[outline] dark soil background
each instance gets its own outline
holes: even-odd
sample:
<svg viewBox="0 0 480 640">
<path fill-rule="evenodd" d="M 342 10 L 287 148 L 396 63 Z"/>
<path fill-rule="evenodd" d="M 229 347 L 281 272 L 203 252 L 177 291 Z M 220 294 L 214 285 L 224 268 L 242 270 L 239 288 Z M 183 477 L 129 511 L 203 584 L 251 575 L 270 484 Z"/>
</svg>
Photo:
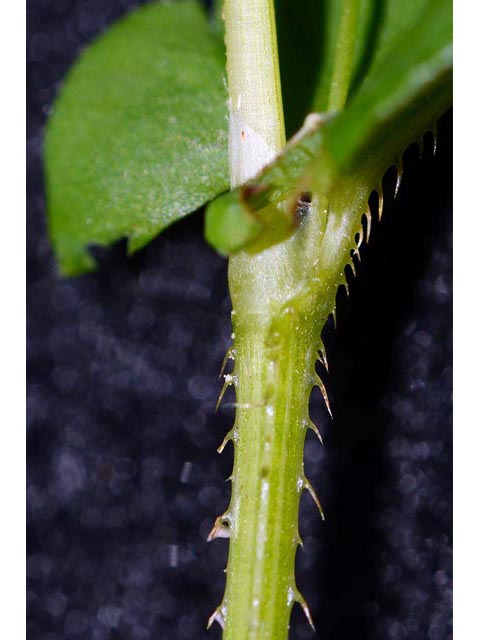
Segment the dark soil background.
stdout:
<svg viewBox="0 0 480 640">
<path fill-rule="evenodd" d="M 44 123 L 61 80 L 84 44 L 135 3 L 129 0 L 28 0 L 28 36 L 28 634 L 29 640 L 219 638 L 219 629 L 205 630 L 206 620 L 223 595 L 227 541 L 205 542 L 214 518 L 227 506 L 232 451 L 220 457 L 214 451 L 233 420 L 228 405 L 214 415 L 220 363 L 230 340 L 226 263 L 202 242 L 202 213 L 177 224 L 129 261 L 122 244 L 98 252 L 100 271 L 71 281 L 59 278 L 46 234 L 41 150 Z M 332 370 L 327 380 L 335 418 L 331 424 L 319 396 L 312 398 L 312 413 L 324 434 L 325 448 L 308 436 L 305 453 L 307 471 L 321 498 L 328 518 L 324 524 L 307 497 L 301 503 L 301 529 L 306 546 L 297 554 L 297 580 L 308 601 L 321 638 L 332 640 L 449 640 L 451 636 L 451 300 L 451 116 L 440 122 L 438 153 L 433 159 L 432 138 L 427 136 L 423 162 L 414 147 L 406 153 L 405 176 L 398 200 L 393 202 L 394 172 L 386 174 L 386 207 L 383 225 L 376 224 L 349 299 L 339 293 L 337 332 L 329 323 L 324 334 Z M 300 611 L 293 611 L 291 638 L 314 638 Z"/>
</svg>

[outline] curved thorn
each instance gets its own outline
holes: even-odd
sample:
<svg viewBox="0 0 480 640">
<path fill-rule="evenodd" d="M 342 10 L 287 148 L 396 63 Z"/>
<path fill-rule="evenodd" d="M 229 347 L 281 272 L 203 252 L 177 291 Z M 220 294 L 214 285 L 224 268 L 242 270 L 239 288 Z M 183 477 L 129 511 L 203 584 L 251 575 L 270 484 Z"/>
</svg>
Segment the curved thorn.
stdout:
<svg viewBox="0 0 480 640">
<path fill-rule="evenodd" d="M 231 346 L 227 351 L 222 362 L 221 369 L 218 378 L 221 378 L 224 373 L 227 364 L 229 360 L 235 360 L 235 350 Z"/>
<path fill-rule="evenodd" d="M 344 286 L 346 293 L 347 297 L 348 297 L 350 292 L 349 288 L 348 279 L 347 281 L 346 270 L 344 273 L 344 278 L 342 283 L 340 283 Z"/>
<path fill-rule="evenodd" d="M 397 178 L 394 195 L 394 198 L 396 198 L 398 194 L 401 185 L 403 174 L 403 163 L 402 158 L 400 158 L 398 163 L 397 170 Z"/>
<path fill-rule="evenodd" d="M 329 371 L 329 367 L 326 349 L 323 342 L 321 342 L 321 344 L 320 351 L 321 351 L 324 363 L 324 366 L 327 372 Z"/>
<path fill-rule="evenodd" d="M 356 269 L 354 261 L 353 257 L 349 264 L 350 268 L 355 279 L 356 277 Z"/>
<path fill-rule="evenodd" d="M 234 383 L 234 377 L 230 374 L 225 374 L 224 377 L 224 383 L 222 389 L 220 393 L 215 407 L 215 411 L 217 411 L 228 387 Z"/>
<path fill-rule="evenodd" d="M 323 341 L 320 341 L 320 346 L 317 353 L 317 358 L 328 373 L 329 370 L 328 361 L 325 347 Z"/>
<path fill-rule="evenodd" d="M 317 494 L 315 490 L 311 484 L 304 475 L 303 480 L 303 488 L 307 490 L 310 494 L 316 505 L 319 511 L 322 520 L 325 520 L 325 516 L 319 499 Z"/>
<path fill-rule="evenodd" d="M 325 385 L 324 384 L 319 375 L 315 372 L 314 379 L 314 385 L 318 386 L 321 392 L 328 411 L 331 418 L 333 419 L 333 416 Z"/>
<path fill-rule="evenodd" d="M 378 191 L 378 217 L 379 221 L 381 221 L 383 213 L 384 201 L 383 189 L 381 187 Z"/>
<path fill-rule="evenodd" d="M 318 438 L 322 446 L 324 445 L 322 437 L 317 427 L 310 418 L 308 422 L 308 428 L 312 430 Z"/>
<path fill-rule="evenodd" d="M 360 263 L 361 261 L 361 257 L 360 248 L 363 242 L 364 236 L 363 224 L 361 224 L 359 230 L 355 236 L 354 240 L 355 244 L 355 246 L 353 250 L 354 254 L 358 259 Z M 357 234 L 358 236 L 358 242 L 356 239 Z"/>
<path fill-rule="evenodd" d="M 302 608 L 305 615 L 310 626 L 315 633 L 316 631 L 310 611 L 308 606 L 302 594 L 296 589 L 295 599 Z"/>
<path fill-rule="evenodd" d="M 361 245 L 362 245 L 364 237 L 364 233 L 363 226 L 362 224 L 358 233 L 359 235 L 359 239 L 357 245 L 357 249 L 360 249 Z"/>
<path fill-rule="evenodd" d="M 366 213 L 365 211 L 366 221 L 367 221 L 366 230 L 366 243 L 368 244 L 370 239 L 372 222 L 372 215 L 369 207 Z"/>
<path fill-rule="evenodd" d="M 222 442 L 217 449 L 217 451 L 220 455 L 222 453 L 226 445 L 230 440 L 234 440 L 234 428 L 232 427 L 225 436 Z"/>
<path fill-rule="evenodd" d="M 227 511 L 226 513 L 216 518 L 214 525 L 207 538 L 207 542 L 210 542 L 218 538 L 229 538 L 231 534 L 231 525 Z"/>
<path fill-rule="evenodd" d="M 223 631 L 225 627 L 225 620 L 224 616 L 225 612 L 224 610 L 225 608 L 221 603 L 215 610 L 210 617 L 207 624 L 207 631 L 215 621 L 219 624 Z"/>
</svg>

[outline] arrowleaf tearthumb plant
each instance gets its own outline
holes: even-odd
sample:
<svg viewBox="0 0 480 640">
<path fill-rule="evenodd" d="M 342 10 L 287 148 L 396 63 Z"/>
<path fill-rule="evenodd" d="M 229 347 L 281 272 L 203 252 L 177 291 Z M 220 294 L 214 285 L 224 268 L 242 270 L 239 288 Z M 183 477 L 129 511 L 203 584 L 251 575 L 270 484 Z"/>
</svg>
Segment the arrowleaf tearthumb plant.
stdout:
<svg viewBox="0 0 480 640">
<path fill-rule="evenodd" d="M 324 0 L 321 19 L 315 22 L 320 49 L 309 41 L 301 43 L 306 61 L 322 52 L 308 67 L 315 75 L 292 66 L 294 42 L 289 42 L 287 28 L 277 47 L 276 26 L 288 24 L 289 12 L 303 13 L 302 3 L 266 0 L 225 0 L 223 8 L 218 3 L 210 18 L 196 1 L 154 2 L 130 14 L 88 48 L 72 70 L 58 98 L 47 132 L 45 149 L 50 233 L 62 271 L 70 276 L 95 267 L 87 248 L 93 244 L 107 244 L 126 235 L 130 252 L 140 248 L 171 223 L 211 200 L 206 213 L 206 239 L 220 252 L 228 256 L 234 342 L 226 358 L 234 361 L 233 371 L 224 374 L 224 388 L 236 387 L 236 420 L 220 449 L 232 440 L 235 450 L 230 507 L 215 522 L 209 538 L 230 537 L 227 583 L 224 599 L 211 617 L 223 626 L 225 639 L 286 639 L 292 605 L 299 601 L 310 620 L 308 608 L 296 586 L 294 572 L 300 494 L 307 489 L 321 510 L 320 502 L 303 469 L 303 442 L 309 427 L 318 433 L 308 414 L 309 395 L 318 385 L 328 405 L 325 387 L 315 368 L 317 359 L 327 364 L 320 332 L 332 312 L 339 285 L 347 286 L 346 268 L 354 269 L 362 242 L 369 239 L 371 227 L 370 196 L 376 190 L 382 217 L 382 178 L 389 167 L 396 165 L 400 187 L 402 154 L 409 144 L 421 140 L 451 103 L 451 8 L 449 0 L 342 0 Z M 284 110 L 290 140 L 285 144 Z"/>
</svg>

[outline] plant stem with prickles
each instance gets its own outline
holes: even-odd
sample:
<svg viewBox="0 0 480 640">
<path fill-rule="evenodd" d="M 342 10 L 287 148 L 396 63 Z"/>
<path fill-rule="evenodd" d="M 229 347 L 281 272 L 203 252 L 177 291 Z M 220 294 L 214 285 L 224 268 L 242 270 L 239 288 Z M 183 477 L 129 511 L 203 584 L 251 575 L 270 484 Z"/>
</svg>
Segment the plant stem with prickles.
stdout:
<svg viewBox="0 0 480 640">
<path fill-rule="evenodd" d="M 233 306 L 234 352 L 235 363 L 233 373 L 225 375 L 225 386 L 236 386 L 236 422 L 220 449 L 231 439 L 235 447 L 231 502 L 227 511 L 217 519 L 209 538 L 230 537 L 226 590 L 223 601 L 211 617 L 224 627 L 224 640 L 278 639 L 287 637 L 291 609 L 295 601 L 301 603 L 311 623 L 307 606 L 296 587 L 294 574 L 296 549 L 301 540 L 298 531 L 299 498 L 304 489 L 310 490 L 320 509 L 320 504 L 303 471 L 303 448 L 306 431 L 311 425 L 308 414 L 308 402 L 312 386 L 322 384 L 315 372 L 320 329 L 309 301 L 293 296 L 299 238 L 254 255 L 236 255 L 229 260 L 229 283 Z M 278 61 L 273 0 L 227 0 L 224 6 L 230 110 L 229 154 L 232 186 L 240 184 L 254 175 L 282 149 L 285 139 Z"/>
<path fill-rule="evenodd" d="M 295 601 L 300 602 L 309 616 L 307 608 L 295 585 L 294 569 L 296 548 L 300 541 L 298 530 L 298 512 L 300 495 L 305 488 L 316 497 L 303 472 L 303 449 L 305 434 L 309 427 L 308 400 L 313 385 L 316 381 L 314 369 L 317 356 L 314 346 L 316 329 L 314 322 L 305 322 L 300 309 L 292 304 L 274 317 L 239 311 L 233 317 L 236 351 L 234 372 L 226 381 L 235 385 L 237 408 L 235 425 L 227 437 L 235 443 L 235 462 L 232 477 L 232 498 L 227 512 L 217 520 L 211 536 L 230 535 L 230 544 L 226 594 L 217 615 L 221 615 L 225 624 L 224 638 L 286 638 L 291 609 Z"/>
<path fill-rule="evenodd" d="M 233 309 L 234 348 L 230 352 L 235 361 L 233 372 L 226 374 L 224 390 L 233 384 L 236 392 L 236 420 L 222 447 L 231 439 L 235 447 L 231 505 L 217 520 L 208 538 L 230 537 L 226 590 L 222 602 L 210 618 L 224 628 L 224 640 L 287 640 L 290 615 L 294 602 L 299 602 L 313 627 L 308 608 L 295 583 L 295 557 L 300 538 L 298 528 L 299 499 L 303 489 L 310 492 L 322 514 L 320 503 L 303 470 L 303 444 L 308 427 L 319 433 L 308 417 L 308 404 L 312 386 L 318 386 L 330 411 L 325 388 L 314 367 L 317 358 L 326 366 L 321 332 L 330 313 L 335 314 L 335 298 L 339 285 L 347 288 L 346 265 L 354 269 L 352 253 L 357 254 L 364 235 L 368 241 L 372 216 L 367 202 L 372 191 L 378 189 L 380 209 L 383 201 L 381 180 L 385 165 L 372 156 L 356 172 L 340 171 L 332 179 L 328 162 L 324 166 L 313 163 L 301 185 L 306 198 L 293 235 L 262 250 L 233 253 L 229 261 L 229 286 Z M 230 109 L 229 155 L 232 187 L 252 177 L 281 150 L 285 139 L 272 0 L 226 0 L 224 8 Z M 286 207 L 297 207 L 299 192 L 284 203 Z"/>
</svg>

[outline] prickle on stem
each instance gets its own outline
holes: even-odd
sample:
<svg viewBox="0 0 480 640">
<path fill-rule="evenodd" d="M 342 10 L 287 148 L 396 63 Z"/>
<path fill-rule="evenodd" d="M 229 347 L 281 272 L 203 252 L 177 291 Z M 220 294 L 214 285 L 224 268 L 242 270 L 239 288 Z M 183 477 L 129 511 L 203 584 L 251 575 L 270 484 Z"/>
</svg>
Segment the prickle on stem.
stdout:
<svg viewBox="0 0 480 640">
<path fill-rule="evenodd" d="M 214 525 L 207 538 L 207 542 L 210 542 L 218 538 L 229 538 L 231 534 L 231 521 L 228 512 L 227 512 L 216 518 Z"/>
<path fill-rule="evenodd" d="M 307 427 L 313 431 L 319 440 L 322 446 L 324 445 L 323 440 L 321 435 L 317 427 L 310 418 L 307 422 Z"/>
<path fill-rule="evenodd" d="M 316 371 L 313 376 L 313 386 L 317 386 L 320 390 L 322 394 L 325 404 L 331 418 L 333 419 L 333 415 L 327 393 L 326 388 L 323 382 Z"/>
<path fill-rule="evenodd" d="M 214 622 L 217 622 L 223 630 L 225 626 L 226 606 L 221 603 L 215 610 L 210 617 L 207 623 L 207 631 L 211 627 Z"/>
<path fill-rule="evenodd" d="M 358 250 L 359 250 L 363 242 L 364 236 L 363 225 L 361 225 L 358 233 L 359 237 L 358 241 L 356 246 Z M 359 255 L 359 260 L 360 258 L 360 253 Z"/>
<path fill-rule="evenodd" d="M 320 346 L 317 353 L 317 358 L 328 373 L 329 369 L 327 355 L 325 347 L 323 343 L 323 341 L 321 341 Z"/>
<path fill-rule="evenodd" d="M 396 198 L 398 194 L 401 184 L 403 176 L 403 161 L 401 156 L 396 167 L 397 171 L 397 177 L 394 194 L 394 198 Z"/>
<path fill-rule="evenodd" d="M 378 194 L 378 218 L 380 222 L 382 219 L 384 203 L 384 198 L 383 189 L 380 187 L 377 192 Z"/>
<path fill-rule="evenodd" d="M 365 215 L 366 219 L 366 243 L 368 244 L 370 239 L 372 224 L 372 216 L 370 208 L 368 208 L 364 215 Z"/>
<path fill-rule="evenodd" d="M 215 411 L 217 411 L 221 403 L 226 391 L 228 387 L 235 383 L 236 379 L 234 378 L 236 377 L 231 374 L 225 374 L 224 377 L 224 383 L 222 389 L 220 393 L 215 407 Z"/>
<path fill-rule="evenodd" d="M 319 511 L 322 520 L 325 520 L 325 516 L 318 496 L 315 490 L 311 484 L 308 480 L 304 475 L 302 479 L 302 489 L 308 491 L 315 503 Z"/>
<path fill-rule="evenodd" d="M 221 378 L 224 373 L 227 364 L 229 360 L 235 360 L 236 350 L 232 347 L 227 350 L 227 351 L 222 362 L 220 372 L 218 377 Z"/>
<path fill-rule="evenodd" d="M 311 628 L 315 633 L 316 631 L 310 611 L 308 605 L 305 600 L 302 594 L 297 589 L 296 592 L 296 600 L 300 605 Z"/>
<path fill-rule="evenodd" d="M 234 441 L 234 428 L 232 427 L 227 433 L 224 438 L 222 442 L 217 449 L 217 453 L 221 454 L 225 448 L 225 447 L 230 440 Z"/>
</svg>

